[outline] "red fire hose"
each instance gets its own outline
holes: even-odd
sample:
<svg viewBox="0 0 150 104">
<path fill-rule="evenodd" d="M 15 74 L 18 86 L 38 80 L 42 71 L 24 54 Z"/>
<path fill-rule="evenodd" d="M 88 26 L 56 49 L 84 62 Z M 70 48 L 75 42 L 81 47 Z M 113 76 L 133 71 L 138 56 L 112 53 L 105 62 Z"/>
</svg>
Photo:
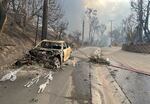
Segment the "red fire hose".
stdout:
<svg viewBox="0 0 150 104">
<path fill-rule="evenodd" d="M 125 65 L 119 62 L 116 62 L 121 65 L 116 66 L 118 65 L 113 65 L 111 64 L 107 66 L 109 66 L 117 68 L 131 71 L 137 73 L 146 75 L 150 76 L 150 73 L 148 72 L 143 71 L 139 69 L 136 69 L 130 66 Z"/>
</svg>

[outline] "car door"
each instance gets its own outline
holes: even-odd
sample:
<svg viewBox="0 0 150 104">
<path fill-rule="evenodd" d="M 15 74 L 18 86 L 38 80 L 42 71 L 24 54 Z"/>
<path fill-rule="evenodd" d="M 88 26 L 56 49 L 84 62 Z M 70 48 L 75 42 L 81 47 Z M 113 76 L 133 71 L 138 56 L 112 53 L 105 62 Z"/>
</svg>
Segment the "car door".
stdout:
<svg viewBox="0 0 150 104">
<path fill-rule="evenodd" d="M 68 58 L 69 58 L 72 52 L 72 50 L 70 46 L 66 43 L 67 45 L 67 50 Z"/>
<path fill-rule="evenodd" d="M 63 43 L 63 49 L 64 57 L 64 61 L 67 61 L 68 57 L 68 54 L 67 47 L 66 43 Z"/>
</svg>

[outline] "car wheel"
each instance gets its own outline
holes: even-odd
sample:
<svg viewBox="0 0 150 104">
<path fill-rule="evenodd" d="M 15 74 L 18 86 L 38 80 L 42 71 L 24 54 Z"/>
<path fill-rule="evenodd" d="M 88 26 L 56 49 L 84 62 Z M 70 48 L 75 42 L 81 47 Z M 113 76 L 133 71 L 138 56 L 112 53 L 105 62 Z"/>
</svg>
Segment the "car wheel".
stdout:
<svg viewBox="0 0 150 104">
<path fill-rule="evenodd" d="M 59 59 L 59 58 L 56 57 L 53 59 L 54 63 L 54 68 L 56 69 L 60 69 L 61 67 L 61 63 Z"/>
</svg>

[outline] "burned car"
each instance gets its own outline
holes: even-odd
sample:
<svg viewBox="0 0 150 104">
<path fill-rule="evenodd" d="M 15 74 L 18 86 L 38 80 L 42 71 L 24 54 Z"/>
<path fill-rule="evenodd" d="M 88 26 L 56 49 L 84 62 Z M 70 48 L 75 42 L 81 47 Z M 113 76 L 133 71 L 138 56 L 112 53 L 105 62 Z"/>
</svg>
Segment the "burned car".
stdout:
<svg viewBox="0 0 150 104">
<path fill-rule="evenodd" d="M 62 63 L 66 61 L 70 58 L 72 51 L 71 47 L 64 41 L 55 41 L 47 40 L 43 40 L 32 49 L 30 50 L 28 54 L 24 55 L 26 56 L 24 57 L 20 60 L 19 60 L 15 63 L 16 65 L 31 64 L 34 62 L 40 63 L 40 64 L 42 63 L 45 67 L 49 67 L 53 68 L 58 69 L 61 67 Z"/>
</svg>

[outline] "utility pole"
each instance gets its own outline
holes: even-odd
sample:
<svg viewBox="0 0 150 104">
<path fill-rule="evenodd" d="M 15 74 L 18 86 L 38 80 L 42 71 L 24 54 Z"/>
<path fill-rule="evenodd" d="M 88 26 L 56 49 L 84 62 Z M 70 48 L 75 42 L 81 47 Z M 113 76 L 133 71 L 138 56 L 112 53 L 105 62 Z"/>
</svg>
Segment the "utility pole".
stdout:
<svg viewBox="0 0 150 104">
<path fill-rule="evenodd" d="M 110 39 L 111 42 L 110 46 L 112 46 L 112 28 L 113 24 L 111 19 L 110 23 L 111 21 L 111 31 L 110 38 L 111 40 Z"/>
<path fill-rule="evenodd" d="M 84 43 L 84 29 L 85 23 L 83 18 L 82 29 L 82 47 Z"/>
<path fill-rule="evenodd" d="M 90 21 L 91 17 L 89 20 L 89 42 L 91 45 L 91 19 Z"/>
<path fill-rule="evenodd" d="M 48 17 L 48 0 L 44 0 L 43 5 L 43 14 L 42 27 L 42 33 L 41 40 L 43 40 L 47 38 L 47 33 L 48 25 L 47 27 Z"/>
</svg>

